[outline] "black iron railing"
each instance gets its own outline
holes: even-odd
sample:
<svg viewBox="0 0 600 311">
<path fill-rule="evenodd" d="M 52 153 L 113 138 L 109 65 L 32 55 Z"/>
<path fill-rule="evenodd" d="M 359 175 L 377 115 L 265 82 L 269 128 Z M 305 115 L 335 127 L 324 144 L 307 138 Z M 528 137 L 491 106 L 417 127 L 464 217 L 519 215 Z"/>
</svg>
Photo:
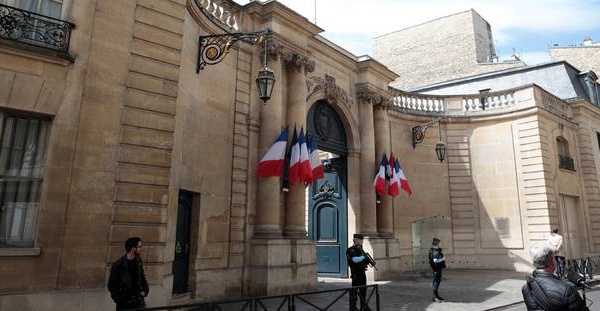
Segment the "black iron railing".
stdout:
<svg viewBox="0 0 600 311">
<path fill-rule="evenodd" d="M 269 296 L 214 302 L 194 303 L 138 309 L 146 311 L 177 310 L 214 311 L 228 310 L 231 311 L 258 311 L 285 310 L 289 311 L 300 310 L 317 310 L 321 311 L 330 310 L 348 310 L 352 311 L 359 310 L 380 310 L 380 301 L 378 285 L 359 286 L 349 288 L 328 290 L 273 296 Z M 359 295 L 360 288 L 367 291 L 364 298 Z"/>
<path fill-rule="evenodd" d="M 560 168 L 570 170 L 575 171 L 574 161 L 572 157 L 559 155 L 559 166 Z"/>
<path fill-rule="evenodd" d="M 1 4 L 0 5 L 0 39 L 15 41 L 62 52 L 68 52 L 71 32 L 75 25 L 69 22 L 47 16 Z"/>
</svg>

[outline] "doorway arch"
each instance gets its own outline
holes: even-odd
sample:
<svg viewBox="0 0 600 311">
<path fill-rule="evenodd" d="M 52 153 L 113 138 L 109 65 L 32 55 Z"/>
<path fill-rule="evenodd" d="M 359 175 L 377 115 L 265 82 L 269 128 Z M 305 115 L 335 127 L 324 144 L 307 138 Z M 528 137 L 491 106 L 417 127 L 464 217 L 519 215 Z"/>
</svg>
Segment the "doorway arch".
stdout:
<svg viewBox="0 0 600 311">
<path fill-rule="evenodd" d="M 347 186 L 348 182 L 347 161 L 348 150 L 344 126 L 338 114 L 328 102 L 321 100 L 315 103 L 309 111 L 307 118 L 307 133 L 316 137 L 319 152 L 325 173 L 325 178 L 315 181 L 309 188 L 308 213 L 308 237 L 316 242 L 317 270 L 319 276 L 347 277 L 348 271 L 345 253 L 347 245 L 348 205 Z"/>
</svg>

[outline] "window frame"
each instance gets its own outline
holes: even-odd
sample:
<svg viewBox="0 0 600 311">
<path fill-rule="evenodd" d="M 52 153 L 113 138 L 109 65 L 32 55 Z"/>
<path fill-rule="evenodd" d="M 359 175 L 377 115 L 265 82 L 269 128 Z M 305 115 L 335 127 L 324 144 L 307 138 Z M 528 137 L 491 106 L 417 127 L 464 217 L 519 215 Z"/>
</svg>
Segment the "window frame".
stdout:
<svg viewBox="0 0 600 311">
<path fill-rule="evenodd" d="M 5 172 L 0 175 L 2 180 L 6 180 L 7 174 L 10 179 L 29 180 L 35 180 L 39 181 L 37 193 L 35 203 L 37 203 L 34 220 L 29 233 L 31 238 L 29 244 L 25 243 L 29 240 L 22 240 L 23 245 L 14 244 L 10 244 L 5 240 L 0 245 L 0 257 L 7 256 L 36 256 L 40 254 L 40 249 L 37 245 L 37 235 L 39 227 L 39 216 L 43 206 L 42 199 L 44 195 L 47 164 L 50 147 L 50 139 L 52 131 L 52 124 L 53 118 L 47 115 L 31 112 L 32 113 L 4 109 L 0 109 L 0 156 L 2 155 L 5 126 L 5 122 L 7 118 L 12 117 L 19 121 L 25 119 L 28 121 L 25 136 L 29 130 L 30 120 L 37 120 L 39 124 L 37 129 L 38 133 L 35 138 L 39 144 L 41 136 L 42 124 L 45 123 L 44 136 L 46 137 L 42 140 L 43 148 L 43 154 L 40 162 L 35 164 L 42 164 L 42 170 L 40 177 L 22 176 L 11 176 Z M 2 200 L 0 203 L 0 220 L 1 220 L 4 197 L 6 195 L 4 185 L 0 185 L 0 196 Z M 8 156 L 12 157 L 14 144 Z M 3 233 L 1 234 L 4 239 L 9 239 Z M 35 165 L 31 168 L 33 175 Z M 16 131 L 16 123 L 12 128 Z M 31 193 L 26 194 L 31 198 Z M 23 237 L 28 233 L 23 232 Z M 25 137 L 25 143 L 29 139 Z M 26 201 L 30 203 L 34 201 Z M 4 230 L 8 230 L 5 226 Z M 38 143 L 37 147 L 40 148 Z"/>
<path fill-rule="evenodd" d="M 557 136 L 555 141 L 556 141 L 557 154 L 558 166 L 561 169 L 572 171 L 576 171 L 575 167 L 574 160 L 570 155 L 569 144 L 568 140 L 562 136 Z"/>
<path fill-rule="evenodd" d="M 57 17 L 58 19 L 65 20 L 66 17 L 68 12 L 68 8 L 71 0 L 51 0 L 49 1 L 60 3 L 61 5 L 61 13 L 59 17 Z M 21 0 L 3 0 L 5 1 L 0 0 L 0 2 L 4 2 L 9 6 L 15 7 L 19 8 L 18 4 L 19 4 Z M 38 2 L 37 6 L 37 10 L 31 12 L 47 16 L 49 16 L 49 15 L 41 11 L 42 1 L 43 0 L 37 0 Z"/>
</svg>

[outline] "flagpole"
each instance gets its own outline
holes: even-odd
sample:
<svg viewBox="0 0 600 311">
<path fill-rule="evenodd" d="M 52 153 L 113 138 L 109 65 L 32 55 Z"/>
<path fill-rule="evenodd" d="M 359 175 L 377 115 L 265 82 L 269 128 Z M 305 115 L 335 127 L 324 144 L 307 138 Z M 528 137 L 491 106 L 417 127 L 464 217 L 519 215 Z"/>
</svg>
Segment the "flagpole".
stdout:
<svg viewBox="0 0 600 311">
<path fill-rule="evenodd" d="M 317 0 L 314 0 L 314 23 L 316 26 L 317 22 Z"/>
</svg>

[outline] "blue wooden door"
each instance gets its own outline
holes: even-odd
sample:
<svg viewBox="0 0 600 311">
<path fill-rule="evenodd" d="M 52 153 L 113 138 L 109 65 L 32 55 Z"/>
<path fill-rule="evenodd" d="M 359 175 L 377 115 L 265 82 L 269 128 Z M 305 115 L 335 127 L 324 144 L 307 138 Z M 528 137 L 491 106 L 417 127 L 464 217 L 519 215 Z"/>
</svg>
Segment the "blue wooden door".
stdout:
<svg viewBox="0 0 600 311">
<path fill-rule="evenodd" d="M 319 180 L 312 185 L 310 189 L 309 238 L 316 241 L 317 269 L 318 274 L 322 276 L 347 277 L 347 263 L 345 253 L 347 246 L 347 205 L 346 182 L 346 158 L 337 158 L 335 159 L 323 160 L 325 172 L 325 178 Z"/>
</svg>

